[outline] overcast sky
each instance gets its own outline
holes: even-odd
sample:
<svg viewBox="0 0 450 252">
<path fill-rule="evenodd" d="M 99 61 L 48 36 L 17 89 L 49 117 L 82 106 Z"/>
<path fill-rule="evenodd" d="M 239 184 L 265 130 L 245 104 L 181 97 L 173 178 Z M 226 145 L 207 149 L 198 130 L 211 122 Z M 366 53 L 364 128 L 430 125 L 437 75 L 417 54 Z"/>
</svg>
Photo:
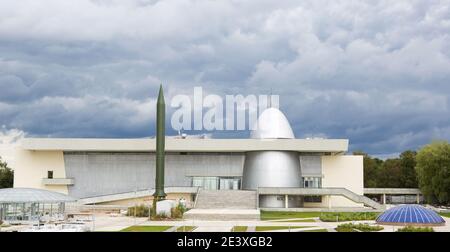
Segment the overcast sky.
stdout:
<svg viewBox="0 0 450 252">
<path fill-rule="evenodd" d="M 18 129 L 30 136 L 71 137 L 145 137 L 154 135 L 155 100 L 159 83 L 164 83 L 167 101 L 176 94 L 193 94 L 193 86 L 202 86 L 205 92 L 221 95 L 236 94 L 275 94 L 280 95 L 280 107 L 291 123 L 297 138 L 316 136 L 331 138 L 349 138 L 351 150 L 361 149 L 372 154 L 387 155 L 409 149 L 416 149 L 434 139 L 450 140 L 450 0 L 335 1 L 275 1 L 257 0 L 253 1 L 123 0 L 65 0 L 2 0 L 0 4 L 0 125 L 3 131 Z M 223 137 L 246 137 L 249 132 L 230 132 L 213 135 Z"/>
</svg>

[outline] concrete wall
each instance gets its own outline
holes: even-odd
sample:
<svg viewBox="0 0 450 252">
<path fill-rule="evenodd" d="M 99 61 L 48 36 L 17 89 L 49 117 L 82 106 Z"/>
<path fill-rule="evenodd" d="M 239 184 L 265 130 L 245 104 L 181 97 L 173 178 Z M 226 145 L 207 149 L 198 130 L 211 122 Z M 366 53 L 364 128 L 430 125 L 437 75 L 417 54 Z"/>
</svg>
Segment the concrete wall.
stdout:
<svg viewBox="0 0 450 252">
<path fill-rule="evenodd" d="M 317 155 L 300 155 L 299 157 L 300 161 L 301 171 L 302 176 L 320 176 L 322 173 L 322 169 L 321 156 Z"/>
<path fill-rule="evenodd" d="M 363 156 L 345 155 L 341 155 L 337 156 L 322 156 L 322 168 L 323 174 L 322 183 L 322 187 L 341 187 L 350 190 L 359 195 L 363 195 L 364 191 L 363 178 Z M 333 196 L 329 197 L 323 197 L 322 206 L 325 207 L 331 206 L 332 207 L 361 207 L 364 205 L 359 204 L 340 196 Z"/>
<path fill-rule="evenodd" d="M 150 189 L 154 187 L 155 177 L 155 154 L 147 153 L 72 153 L 64 153 L 67 176 L 75 179 L 75 185 L 69 187 L 69 194 L 75 197 L 80 198 L 128 192 Z M 174 154 L 167 154 L 165 166 L 165 187 L 176 187 L 191 186 L 192 181 L 191 176 L 242 176 L 242 171 L 244 155 L 238 154 L 230 154 L 223 153 L 219 154 L 190 154 L 186 155 Z"/>
<path fill-rule="evenodd" d="M 15 160 L 11 167 L 14 169 L 14 187 L 19 187 L 36 188 L 50 190 L 66 194 L 68 194 L 68 190 L 66 185 L 45 185 L 42 183 L 42 179 L 47 177 L 47 171 L 52 170 L 54 178 L 65 178 L 66 176 L 64 165 L 63 151 L 41 151 L 37 152 L 18 149 L 15 152 Z"/>
</svg>

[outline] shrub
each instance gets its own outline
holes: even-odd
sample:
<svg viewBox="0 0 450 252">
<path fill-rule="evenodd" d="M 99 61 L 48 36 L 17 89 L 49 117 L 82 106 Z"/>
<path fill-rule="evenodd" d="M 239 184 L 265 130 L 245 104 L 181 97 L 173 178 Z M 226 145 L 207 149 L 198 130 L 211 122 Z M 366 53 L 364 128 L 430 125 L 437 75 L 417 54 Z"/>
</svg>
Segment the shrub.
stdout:
<svg viewBox="0 0 450 252">
<path fill-rule="evenodd" d="M 145 217 L 149 217 L 150 209 L 150 208 L 144 205 L 140 205 L 138 206 L 133 206 L 128 208 L 127 213 L 126 215 L 128 216 Z"/>
<path fill-rule="evenodd" d="M 320 220 L 326 222 L 348 221 L 365 220 L 375 220 L 379 213 L 369 212 L 354 212 L 356 213 L 348 212 L 349 213 L 343 212 L 337 212 L 335 213 L 324 213 L 320 215 Z"/>
<path fill-rule="evenodd" d="M 151 216 L 151 220 L 164 220 L 168 218 L 165 213 L 160 213 L 162 214 L 156 214 Z"/>
<path fill-rule="evenodd" d="M 165 214 L 156 214 L 156 210 L 154 207 L 150 207 L 143 205 L 138 205 L 140 206 L 135 206 L 129 207 L 126 215 L 134 217 L 134 216 L 139 217 L 149 217 L 149 213 L 152 220 L 162 220 L 170 218 Z M 181 219 L 186 209 L 180 204 L 175 207 L 171 209 L 171 218 L 176 219 Z"/>
<path fill-rule="evenodd" d="M 364 232 L 374 232 L 379 231 L 385 229 L 381 226 L 373 226 L 366 224 L 359 223 L 361 224 L 346 223 L 348 224 L 344 224 L 338 225 L 338 226 L 335 230 L 339 232 L 355 232 L 359 231 Z"/>
<path fill-rule="evenodd" d="M 184 213 L 186 210 L 184 206 L 180 204 L 178 204 L 177 207 L 172 208 L 171 211 L 171 217 L 175 219 L 180 219 L 182 218 Z"/>
<path fill-rule="evenodd" d="M 398 232 L 434 232 L 434 229 L 430 227 L 419 227 L 408 226 L 401 228 L 396 231 Z"/>
</svg>

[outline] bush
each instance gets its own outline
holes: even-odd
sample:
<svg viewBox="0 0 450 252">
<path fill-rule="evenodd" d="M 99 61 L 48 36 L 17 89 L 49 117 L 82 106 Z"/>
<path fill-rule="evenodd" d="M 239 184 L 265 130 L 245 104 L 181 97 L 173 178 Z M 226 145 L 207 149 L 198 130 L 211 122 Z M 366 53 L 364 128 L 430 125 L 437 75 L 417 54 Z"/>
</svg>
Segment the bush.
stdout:
<svg viewBox="0 0 450 252">
<path fill-rule="evenodd" d="M 184 206 L 180 204 L 178 204 L 177 207 L 171 209 L 171 217 L 175 219 L 180 219 L 182 218 L 184 213 L 186 210 Z"/>
<path fill-rule="evenodd" d="M 164 214 L 156 214 L 156 212 L 155 208 L 151 207 L 151 208 L 144 205 L 138 205 L 140 206 L 135 206 L 129 207 L 126 215 L 134 217 L 134 216 L 139 217 L 149 217 L 149 213 L 152 220 L 162 220 L 170 218 Z M 174 219 L 180 219 L 182 218 L 185 211 L 186 211 L 185 207 L 180 204 L 175 207 L 171 209 L 171 218 Z M 135 213 L 136 210 L 136 215 Z"/>
<path fill-rule="evenodd" d="M 355 232 L 359 231 L 364 232 L 374 232 L 379 231 L 385 229 L 381 226 L 373 226 L 366 224 L 359 223 L 361 224 L 346 223 L 348 224 L 344 224 L 338 225 L 338 226 L 335 230 L 339 232 Z"/>
<path fill-rule="evenodd" d="M 155 214 L 151 216 L 151 220 L 163 220 L 168 219 L 168 218 L 165 213 L 161 213 L 163 214 Z"/>
<path fill-rule="evenodd" d="M 349 213 L 341 212 L 337 212 L 335 213 L 324 213 L 320 215 L 320 220 L 326 222 L 348 221 L 365 220 L 375 220 L 379 213 L 369 212 L 354 212 L 356 213 L 348 212 Z"/>
<path fill-rule="evenodd" d="M 138 206 L 133 206 L 128 208 L 127 213 L 126 215 L 128 216 L 145 217 L 149 217 L 150 209 L 150 208 L 144 205 L 140 205 Z"/>
<path fill-rule="evenodd" d="M 434 232 L 434 229 L 430 227 L 420 227 L 406 226 L 406 227 L 398 229 L 396 232 Z"/>
</svg>

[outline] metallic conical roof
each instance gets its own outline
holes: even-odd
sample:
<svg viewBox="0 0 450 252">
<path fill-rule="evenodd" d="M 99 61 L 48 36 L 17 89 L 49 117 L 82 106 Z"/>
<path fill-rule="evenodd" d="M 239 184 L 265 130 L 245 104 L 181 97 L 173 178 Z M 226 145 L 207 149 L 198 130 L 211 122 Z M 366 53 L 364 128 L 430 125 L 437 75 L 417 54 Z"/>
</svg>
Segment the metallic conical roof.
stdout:
<svg viewBox="0 0 450 252">
<path fill-rule="evenodd" d="M 279 109 L 271 107 L 263 111 L 255 124 L 255 126 L 251 132 L 251 138 L 256 139 L 294 139 L 295 137 L 289 122 L 286 117 Z"/>
</svg>

